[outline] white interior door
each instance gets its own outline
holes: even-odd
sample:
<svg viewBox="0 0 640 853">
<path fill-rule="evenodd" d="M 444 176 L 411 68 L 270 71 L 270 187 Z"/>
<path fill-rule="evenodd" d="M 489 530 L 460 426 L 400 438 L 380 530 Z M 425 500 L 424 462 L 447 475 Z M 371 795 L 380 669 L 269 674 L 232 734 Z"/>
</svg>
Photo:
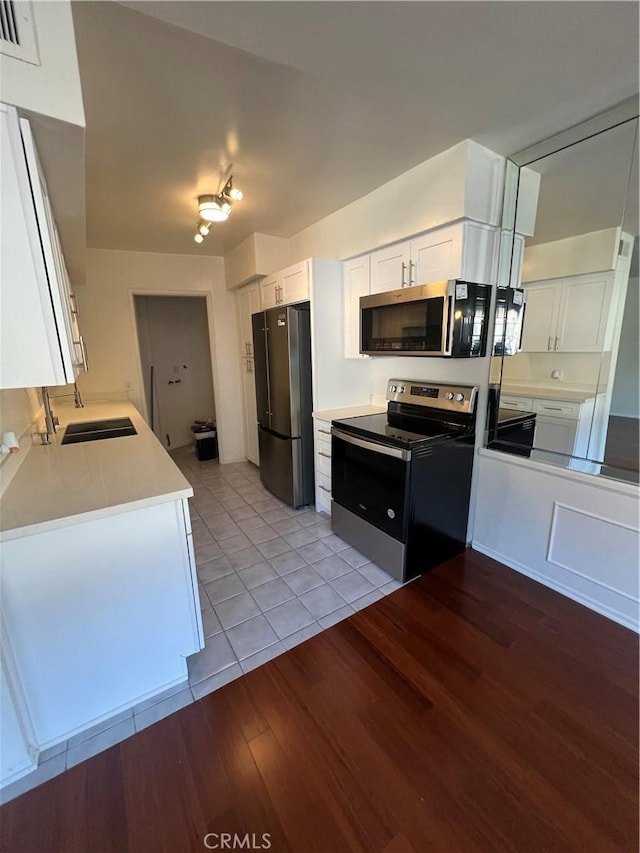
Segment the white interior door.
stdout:
<svg viewBox="0 0 640 853">
<path fill-rule="evenodd" d="M 153 408 L 153 432 L 169 450 L 188 444 L 192 441 L 191 424 L 197 419 L 215 419 L 212 369 L 206 303 L 205 297 L 136 296 L 135 301 L 141 359 L 148 409 L 151 418 L 151 389 L 150 384 L 151 368 L 154 367 Z"/>
</svg>

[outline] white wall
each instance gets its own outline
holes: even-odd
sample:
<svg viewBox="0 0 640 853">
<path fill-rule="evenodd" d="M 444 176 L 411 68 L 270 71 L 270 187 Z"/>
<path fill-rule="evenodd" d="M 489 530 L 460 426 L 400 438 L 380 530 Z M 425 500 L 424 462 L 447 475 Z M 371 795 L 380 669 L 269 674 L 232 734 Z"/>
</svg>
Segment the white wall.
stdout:
<svg viewBox="0 0 640 853">
<path fill-rule="evenodd" d="M 28 63 L 13 57 L 0 55 L 0 99 L 4 102 L 76 125 L 85 126 L 85 121 L 75 40 L 70 3 L 65 0 L 35 0 L 31 4 L 34 16 L 39 55 L 39 64 Z"/>
<path fill-rule="evenodd" d="M 639 495 L 637 486 L 579 473 L 488 450 L 482 450 L 477 460 L 478 486 L 473 547 L 488 555 L 626 626 L 638 631 L 638 558 L 640 542 L 638 527 Z"/>
<path fill-rule="evenodd" d="M 499 223 L 504 158 L 470 140 L 466 140 L 417 166 L 293 236 L 290 240 L 290 264 L 308 257 L 346 259 L 460 219 L 466 216 L 492 225 Z"/>
<path fill-rule="evenodd" d="M 141 412 L 145 409 L 132 294 L 166 294 L 185 295 L 198 293 L 207 297 L 215 400 L 221 462 L 244 460 L 244 437 L 240 382 L 240 366 L 235 355 L 239 350 L 235 298 L 225 287 L 223 261 L 221 257 L 176 255 L 93 249 L 87 251 L 87 285 L 77 292 L 82 331 L 87 343 L 89 360 L 89 373 L 80 377 L 79 385 L 83 394 L 90 398 L 129 396 Z"/>
<path fill-rule="evenodd" d="M 32 443 L 32 430 L 40 425 L 36 423 L 41 411 L 41 405 L 34 389 L 6 389 L 0 391 L 0 435 L 5 432 L 14 432 L 20 444 L 20 451 L 16 454 L 6 455 L 0 459 L 0 496 L 4 492 L 23 461 Z"/>
<path fill-rule="evenodd" d="M 640 336 L 639 319 L 640 315 L 639 292 L 640 278 L 629 278 L 621 331 L 610 413 L 612 415 L 636 418 L 640 417 L 639 382 L 639 346 Z"/>
</svg>

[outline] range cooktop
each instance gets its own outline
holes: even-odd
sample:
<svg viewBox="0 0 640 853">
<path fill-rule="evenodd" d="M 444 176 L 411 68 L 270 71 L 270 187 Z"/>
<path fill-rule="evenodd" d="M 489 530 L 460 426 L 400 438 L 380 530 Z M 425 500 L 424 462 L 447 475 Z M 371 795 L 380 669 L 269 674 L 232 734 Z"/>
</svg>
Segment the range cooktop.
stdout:
<svg viewBox="0 0 640 853">
<path fill-rule="evenodd" d="M 459 430 L 444 422 L 427 419 L 407 418 L 397 417 L 387 412 L 374 415 L 367 415 L 344 419 L 335 420 L 331 423 L 338 428 L 353 435 L 384 443 L 389 445 L 406 448 L 422 443 L 431 442 L 447 439 L 460 434 Z"/>
</svg>

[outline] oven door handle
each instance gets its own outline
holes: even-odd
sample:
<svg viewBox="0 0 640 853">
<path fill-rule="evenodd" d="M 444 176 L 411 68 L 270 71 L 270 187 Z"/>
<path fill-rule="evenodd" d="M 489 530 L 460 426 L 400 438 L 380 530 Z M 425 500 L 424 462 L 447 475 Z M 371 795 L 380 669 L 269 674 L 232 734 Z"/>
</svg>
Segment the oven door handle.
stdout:
<svg viewBox="0 0 640 853">
<path fill-rule="evenodd" d="M 411 451 L 388 446 L 355 437 L 332 426 L 331 432 L 334 437 L 345 442 L 364 449 L 384 455 L 407 461 L 411 460 Z"/>
</svg>

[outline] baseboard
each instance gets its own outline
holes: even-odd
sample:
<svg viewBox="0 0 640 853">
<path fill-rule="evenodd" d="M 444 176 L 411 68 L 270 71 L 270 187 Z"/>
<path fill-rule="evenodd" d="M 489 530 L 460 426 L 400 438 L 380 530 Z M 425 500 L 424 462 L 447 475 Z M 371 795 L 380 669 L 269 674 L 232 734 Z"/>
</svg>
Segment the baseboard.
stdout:
<svg viewBox="0 0 640 853">
<path fill-rule="evenodd" d="M 556 581 L 552 580 L 546 576 L 491 548 L 475 541 L 471 544 L 473 549 L 489 557 L 559 593 L 612 620 L 635 632 L 640 634 L 640 622 L 629 617 L 615 610 Z"/>
</svg>

